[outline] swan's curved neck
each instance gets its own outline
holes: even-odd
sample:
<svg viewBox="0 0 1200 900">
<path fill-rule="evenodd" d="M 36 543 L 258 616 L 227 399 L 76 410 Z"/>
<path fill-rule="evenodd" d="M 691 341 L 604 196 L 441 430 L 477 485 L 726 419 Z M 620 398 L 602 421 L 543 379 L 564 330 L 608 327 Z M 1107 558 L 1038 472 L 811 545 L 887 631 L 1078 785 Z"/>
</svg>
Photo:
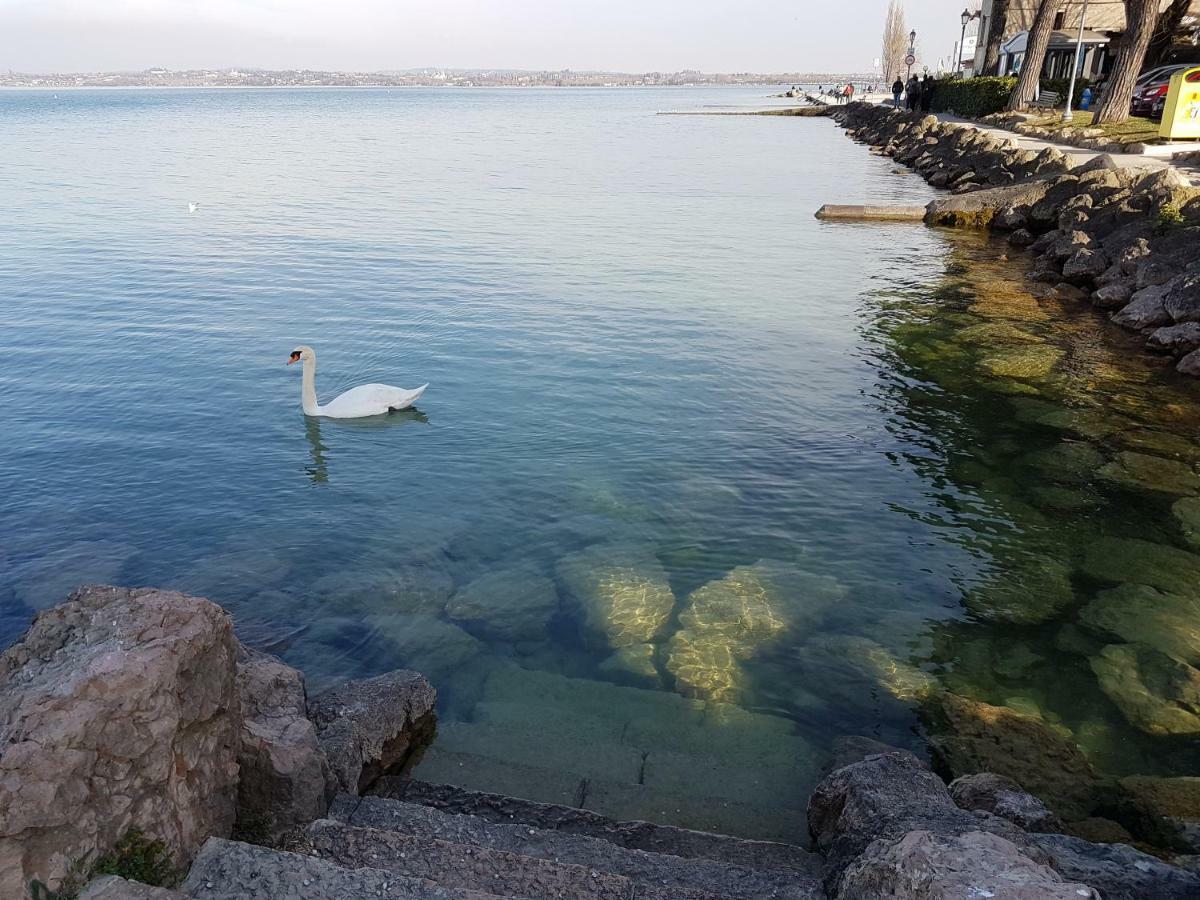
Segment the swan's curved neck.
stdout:
<svg viewBox="0 0 1200 900">
<path fill-rule="evenodd" d="M 315 387 L 316 358 L 314 353 L 312 360 L 305 360 L 302 365 L 302 408 L 305 415 L 315 416 L 319 414 L 319 407 Z"/>
</svg>

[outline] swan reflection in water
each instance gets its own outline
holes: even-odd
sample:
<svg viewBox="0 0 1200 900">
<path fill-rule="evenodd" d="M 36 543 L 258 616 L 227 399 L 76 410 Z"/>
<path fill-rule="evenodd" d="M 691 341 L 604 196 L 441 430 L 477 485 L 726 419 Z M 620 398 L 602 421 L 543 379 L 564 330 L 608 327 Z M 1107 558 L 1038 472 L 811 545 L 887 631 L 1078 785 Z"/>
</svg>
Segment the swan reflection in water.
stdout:
<svg viewBox="0 0 1200 900">
<path fill-rule="evenodd" d="M 423 412 L 415 407 L 366 418 L 337 420 L 336 424 L 323 423 L 333 433 L 343 430 L 352 431 L 373 431 L 401 427 L 412 424 L 428 424 L 430 418 Z M 304 466 L 305 473 L 315 486 L 329 483 L 328 460 L 329 447 L 322 436 L 323 421 L 318 417 L 305 416 L 305 433 L 310 446 L 310 463 Z"/>
</svg>

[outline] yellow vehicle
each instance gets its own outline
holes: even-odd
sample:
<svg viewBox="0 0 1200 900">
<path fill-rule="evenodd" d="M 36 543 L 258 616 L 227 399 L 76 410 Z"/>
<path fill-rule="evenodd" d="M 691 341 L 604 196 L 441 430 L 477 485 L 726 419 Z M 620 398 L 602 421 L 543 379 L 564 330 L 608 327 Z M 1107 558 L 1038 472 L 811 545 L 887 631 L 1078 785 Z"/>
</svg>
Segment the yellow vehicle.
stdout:
<svg viewBox="0 0 1200 900">
<path fill-rule="evenodd" d="M 1167 140 L 1200 139 L 1200 66 L 1193 66 L 1176 72 L 1171 78 L 1158 135 Z"/>
</svg>

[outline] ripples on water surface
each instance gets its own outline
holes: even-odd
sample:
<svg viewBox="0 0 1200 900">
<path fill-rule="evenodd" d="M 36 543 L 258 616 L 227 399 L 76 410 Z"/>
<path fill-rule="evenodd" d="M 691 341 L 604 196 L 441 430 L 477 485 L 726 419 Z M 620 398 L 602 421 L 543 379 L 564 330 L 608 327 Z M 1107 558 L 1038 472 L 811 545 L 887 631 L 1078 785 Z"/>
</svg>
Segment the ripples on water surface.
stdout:
<svg viewBox="0 0 1200 900">
<path fill-rule="evenodd" d="M 1197 390 L 1116 349 L 1106 326 L 1058 301 L 1032 299 L 1000 248 L 918 227 L 822 225 L 811 214 L 822 202 L 925 202 L 930 189 L 850 142 L 824 119 L 653 116 L 655 110 L 766 106 L 765 90 L 11 92 L 0 94 L 0 196 L 9 225 L 0 234 L 0 388 L 5 394 L 0 635 L 6 642 L 80 580 L 172 586 L 213 597 L 234 612 L 241 634 L 307 670 L 313 686 L 409 664 L 428 673 L 441 689 L 444 727 L 424 774 L 577 802 L 614 812 L 772 836 L 789 834 L 759 808 L 798 808 L 834 736 L 855 732 L 922 749 L 917 710 L 934 733 L 945 727 L 940 688 L 1011 711 L 1106 774 L 1177 774 L 1193 768 L 1200 703 L 1175 682 L 1145 700 L 1130 683 L 1188 677 L 1198 659 L 1196 500 Z M 362 422 L 305 421 L 287 352 L 303 341 L 318 348 L 323 398 L 365 380 L 432 385 L 418 410 Z M 1126 581 L 1143 594 L 1128 602 L 1098 592 Z"/>
</svg>

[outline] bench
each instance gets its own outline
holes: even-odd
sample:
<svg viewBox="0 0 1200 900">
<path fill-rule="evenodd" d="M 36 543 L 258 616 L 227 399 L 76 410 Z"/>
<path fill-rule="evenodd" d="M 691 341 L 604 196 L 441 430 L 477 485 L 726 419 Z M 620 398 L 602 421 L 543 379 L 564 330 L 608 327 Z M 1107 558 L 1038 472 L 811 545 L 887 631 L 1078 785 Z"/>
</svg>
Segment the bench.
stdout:
<svg viewBox="0 0 1200 900">
<path fill-rule="evenodd" d="M 1037 98 L 1032 104 L 1032 106 L 1042 108 L 1054 108 L 1058 106 L 1062 100 L 1062 95 L 1056 92 L 1040 90 Z"/>
</svg>

